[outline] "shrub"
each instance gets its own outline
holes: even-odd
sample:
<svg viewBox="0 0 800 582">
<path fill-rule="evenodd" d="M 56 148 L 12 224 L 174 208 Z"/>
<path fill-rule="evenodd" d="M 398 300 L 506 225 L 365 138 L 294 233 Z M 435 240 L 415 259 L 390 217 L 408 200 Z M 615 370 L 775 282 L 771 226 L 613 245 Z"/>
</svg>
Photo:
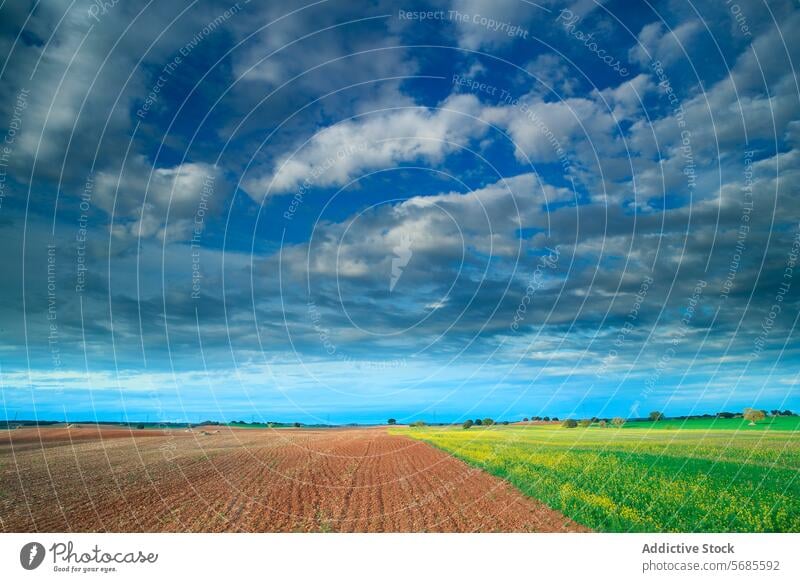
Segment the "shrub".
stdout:
<svg viewBox="0 0 800 582">
<path fill-rule="evenodd" d="M 387 420 L 387 424 L 391 425 L 395 425 L 397 423 L 396 419 L 392 418 L 390 418 Z"/>
<path fill-rule="evenodd" d="M 410 424 L 411 427 L 422 427 L 426 426 L 426 423 L 422 420 L 418 420 Z"/>
<path fill-rule="evenodd" d="M 502 424 L 505 426 L 509 425 L 509 421 L 502 421 Z"/>
<path fill-rule="evenodd" d="M 649 413 L 649 417 L 651 421 L 658 421 L 663 419 L 664 418 L 664 414 L 662 412 L 658 411 L 653 411 Z"/>
<path fill-rule="evenodd" d="M 626 422 L 624 418 L 620 417 L 614 417 L 611 422 L 615 427 L 622 427 L 625 423 Z"/>
<path fill-rule="evenodd" d="M 583 419 L 579 421 L 578 424 L 581 427 L 589 427 L 592 423 L 593 422 L 589 419 Z"/>
<path fill-rule="evenodd" d="M 143 424 L 139 424 L 135 427 L 138 429 L 140 429 L 140 430 L 145 428 L 145 425 Z"/>
<path fill-rule="evenodd" d="M 473 422 L 472 420 L 468 419 L 462 424 L 463 429 L 468 429 L 472 427 L 474 423 Z"/>
<path fill-rule="evenodd" d="M 750 408 L 745 408 L 743 414 L 743 418 L 749 421 L 750 426 L 755 425 L 757 421 L 762 420 L 766 417 L 764 411 L 756 409 Z"/>
<path fill-rule="evenodd" d="M 574 428 L 578 426 L 578 422 L 573 419 L 567 419 L 563 421 L 562 426 L 565 428 Z"/>
<path fill-rule="evenodd" d="M 599 424 L 600 427 L 605 428 L 607 425 L 607 421 L 605 420 L 600 420 L 598 424 Z"/>
</svg>

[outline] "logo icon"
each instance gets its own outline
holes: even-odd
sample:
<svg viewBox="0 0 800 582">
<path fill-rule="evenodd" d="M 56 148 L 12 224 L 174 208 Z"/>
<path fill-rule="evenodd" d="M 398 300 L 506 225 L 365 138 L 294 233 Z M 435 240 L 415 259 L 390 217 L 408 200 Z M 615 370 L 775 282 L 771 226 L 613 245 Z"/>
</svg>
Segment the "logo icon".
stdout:
<svg viewBox="0 0 800 582">
<path fill-rule="evenodd" d="M 405 268 L 408 264 L 413 254 L 411 247 L 413 240 L 408 234 L 403 233 L 399 244 L 392 249 L 394 256 L 391 262 L 391 275 L 389 289 L 391 294 L 402 275 Z"/>
<path fill-rule="evenodd" d="M 40 566 L 45 557 L 45 549 L 43 545 L 37 542 L 29 542 L 23 546 L 20 552 L 20 562 L 23 568 L 27 570 L 33 570 Z"/>
</svg>

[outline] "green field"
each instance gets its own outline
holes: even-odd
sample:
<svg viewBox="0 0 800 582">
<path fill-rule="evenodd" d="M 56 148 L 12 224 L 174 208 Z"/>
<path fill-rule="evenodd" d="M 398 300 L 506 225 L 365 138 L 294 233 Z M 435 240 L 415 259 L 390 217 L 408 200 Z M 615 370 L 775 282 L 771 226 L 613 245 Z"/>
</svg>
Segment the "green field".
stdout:
<svg viewBox="0 0 800 582">
<path fill-rule="evenodd" d="M 621 532 L 800 532 L 800 433 L 793 432 L 798 426 L 798 417 L 786 417 L 751 427 L 740 419 L 717 420 L 709 430 L 712 420 L 660 421 L 654 429 L 652 423 L 630 423 L 624 429 L 595 427 L 566 429 L 559 426 L 518 426 L 423 428 L 400 428 L 392 430 L 427 442 L 508 481 L 527 494 L 559 510 L 576 521 L 598 531 Z"/>
<path fill-rule="evenodd" d="M 778 430 L 785 431 L 800 431 L 800 416 L 787 416 L 783 417 L 769 417 L 753 425 L 748 421 L 742 418 L 725 419 L 721 418 L 695 419 L 686 420 L 672 419 L 666 419 L 654 422 L 644 421 L 628 422 L 621 428 L 626 429 L 651 429 L 655 428 L 662 429 L 703 430 L 716 429 L 750 431 Z"/>
</svg>

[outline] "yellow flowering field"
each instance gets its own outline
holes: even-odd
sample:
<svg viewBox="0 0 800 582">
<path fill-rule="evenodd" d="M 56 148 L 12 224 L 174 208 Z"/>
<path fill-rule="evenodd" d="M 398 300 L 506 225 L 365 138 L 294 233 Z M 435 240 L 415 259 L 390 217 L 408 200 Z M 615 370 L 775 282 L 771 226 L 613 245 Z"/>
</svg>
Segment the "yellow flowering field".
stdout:
<svg viewBox="0 0 800 582">
<path fill-rule="evenodd" d="M 800 532 L 800 434 L 792 431 L 682 430 L 649 428 L 636 430 L 598 427 L 564 428 L 557 426 L 501 426 L 464 428 L 458 427 L 429 427 L 399 428 L 395 431 L 427 442 L 508 481 L 527 494 L 542 501 L 580 523 L 599 531 L 620 532 Z"/>
</svg>

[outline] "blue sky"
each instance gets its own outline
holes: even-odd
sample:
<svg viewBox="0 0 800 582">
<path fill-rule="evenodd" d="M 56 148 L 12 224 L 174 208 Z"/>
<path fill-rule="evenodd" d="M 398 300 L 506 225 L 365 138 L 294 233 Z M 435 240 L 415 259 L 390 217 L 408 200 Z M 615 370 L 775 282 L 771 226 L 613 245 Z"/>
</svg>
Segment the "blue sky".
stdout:
<svg viewBox="0 0 800 582">
<path fill-rule="evenodd" d="M 675 415 L 756 406 L 770 409 L 798 407 L 798 283 L 795 278 L 800 229 L 800 88 L 793 68 L 800 54 L 800 12 L 791 1 L 691 2 L 542 2 L 457 0 L 440 2 L 172 3 L 14 2 L 0 8 L 0 116 L 4 141 L 0 166 L 0 247 L 5 255 L 0 301 L 2 415 L 10 418 L 196 420 L 203 418 L 334 422 L 539 416 L 638 416 L 656 408 Z"/>
</svg>

